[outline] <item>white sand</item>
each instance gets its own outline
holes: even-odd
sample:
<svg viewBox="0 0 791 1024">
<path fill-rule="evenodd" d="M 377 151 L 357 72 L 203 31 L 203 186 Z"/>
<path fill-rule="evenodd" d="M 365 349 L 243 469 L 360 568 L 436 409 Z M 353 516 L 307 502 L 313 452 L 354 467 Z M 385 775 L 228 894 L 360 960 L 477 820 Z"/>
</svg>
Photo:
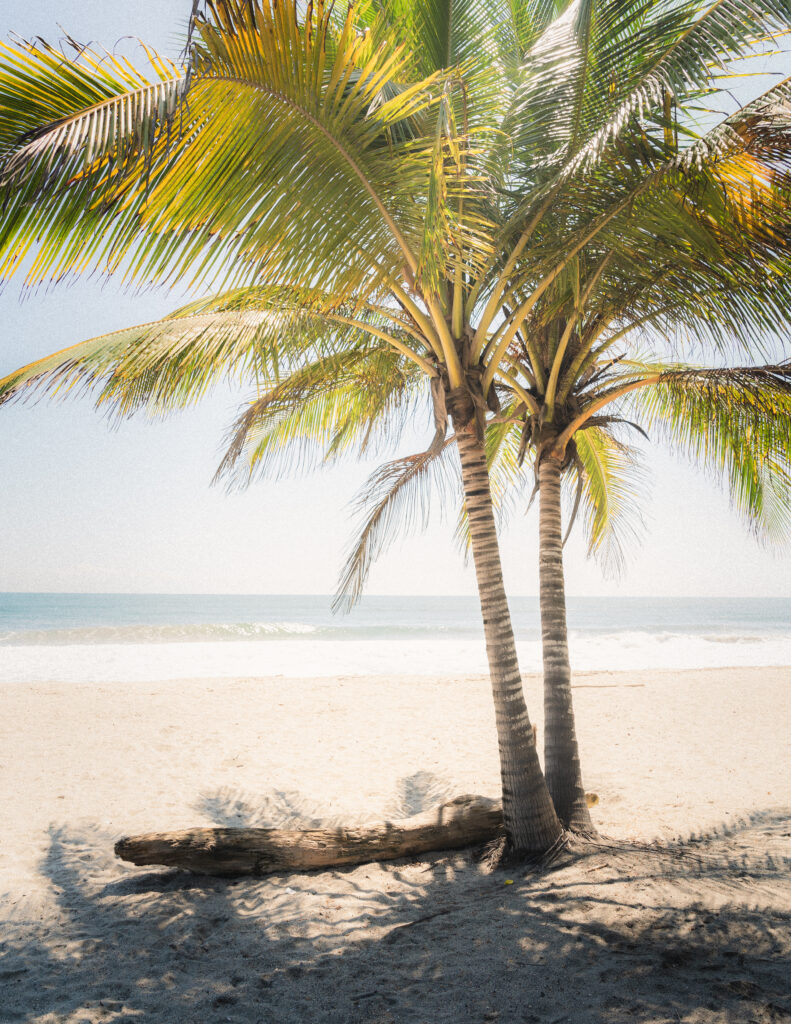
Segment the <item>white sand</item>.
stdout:
<svg viewBox="0 0 791 1024">
<path fill-rule="evenodd" d="M 191 1022 L 424 1022 L 755 1021 L 791 1020 L 781 959 L 788 954 L 791 893 L 787 868 L 791 807 L 791 668 L 581 674 L 574 692 L 586 787 L 601 796 L 594 814 L 601 833 L 615 841 L 547 875 L 482 874 L 469 855 L 438 855 L 420 862 L 232 882 L 132 868 L 113 859 L 112 844 L 122 834 L 205 824 L 301 825 L 320 819 L 347 821 L 402 816 L 462 792 L 498 795 L 499 775 L 489 684 L 483 677 L 197 680 L 162 683 L 4 685 L 0 729 L 0 892 L 6 892 L 0 966 L 0 1021 L 57 1024 L 100 1021 Z M 541 729 L 539 679 L 526 679 L 527 706 Z M 628 846 L 658 836 L 663 848 Z"/>
</svg>

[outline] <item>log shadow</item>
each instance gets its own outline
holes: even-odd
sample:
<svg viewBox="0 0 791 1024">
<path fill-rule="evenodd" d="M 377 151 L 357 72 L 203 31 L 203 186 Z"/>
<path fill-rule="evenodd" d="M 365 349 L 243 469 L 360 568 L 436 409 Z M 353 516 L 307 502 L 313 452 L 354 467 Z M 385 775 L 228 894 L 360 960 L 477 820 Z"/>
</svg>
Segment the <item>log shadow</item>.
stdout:
<svg viewBox="0 0 791 1024">
<path fill-rule="evenodd" d="M 481 874 L 470 854 L 439 854 L 423 860 L 257 879 L 226 880 L 127 868 L 109 858 L 113 838 L 99 829 L 53 829 L 41 871 L 49 886 L 50 907 L 23 907 L 3 929 L 1 1020 L 61 1024 L 89 1021 L 275 1024 L 597 1024 L 752 1021 L 763 1024 L 791 1019 L 786 983 L 789 947 L 788 867 L 776 853 L 768 860 L 761 846 L 788 838 L 789 818 L 769 812 L 704 837 L 663 847 L 610 843 L 591 844 L 550 872 Z"/>
</svg>

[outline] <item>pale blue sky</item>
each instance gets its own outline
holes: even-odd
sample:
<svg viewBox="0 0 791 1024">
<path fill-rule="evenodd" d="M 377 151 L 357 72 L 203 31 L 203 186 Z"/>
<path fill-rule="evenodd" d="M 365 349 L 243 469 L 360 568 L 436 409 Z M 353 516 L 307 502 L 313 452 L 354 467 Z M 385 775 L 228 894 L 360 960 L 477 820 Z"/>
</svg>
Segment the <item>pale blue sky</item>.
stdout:
<svg viewBox="0 0 791 1024">
<path fill-rule="evenodd" d="M 352 465 L 304 479 L 261 483 L 242 494 L 227 495 L 209 486 L 225 429 L 246 394 L 226 392 L 165 423 L 128 422 L 111 431 L 86 400 L 0 409 L 0 590 L 322 593 L 332 591 L 349 532 L 348 503 L 372 466 Z M 624 575 L 617 581 L 605 581 L 597 565 L 586 560 L 580 531 L 567 545 L 567 587 L 571 594 L 791 595 L 791 554 L 762 550 L 730 511 L 727 499 L 714 484 L 657 449 L 646 457 L 649 487 L 643 507 L 647 524 L 641 545 L 633 548 Z M 61 290 L 19 298 L 19 286 L 13 283 L 0 293 L 0 376 L 42 355 L 102 332 L 155 318 L 178 305 L 180 296 L 158 293 L 134 297 L 87 279 Z M 146 0 L 137 4 L 66 0 L 8 1 L 4 6 L 1 32 L 57 40 L 63 28 L 79 41 L 95 40 L 111 49 L 121 36 L 134 35 L 175 56 L 190 0 Z M 453 511 L 447 523 L 433 522 L 427 533 L 396 548 L 375 568 L 369 589 L 372 593 L 474 593 L 474 581 L 452 542 Z M 515 519 L 503 538 L 507 585 L 512 594 L 536 594 L 536 511 Z"/>
</svg>

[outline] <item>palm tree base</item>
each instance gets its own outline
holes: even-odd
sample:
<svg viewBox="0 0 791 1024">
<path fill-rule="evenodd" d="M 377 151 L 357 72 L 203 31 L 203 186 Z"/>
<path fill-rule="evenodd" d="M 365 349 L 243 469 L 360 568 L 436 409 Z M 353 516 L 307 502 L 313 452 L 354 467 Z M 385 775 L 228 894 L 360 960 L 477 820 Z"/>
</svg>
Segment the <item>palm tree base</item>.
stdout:
<svg viewBox="0 0 791 1024">
<path fill-rule="evenodd" d="M 586 794 L 578 785 L 578 758 L 572 761 L 572 767 L 576 769 L 575 776 L 570 779 L 556 779 L 551 770 L 547 771 L 547 782 L 558 817 L 565 830 L 579 836 L 595 838 L 598 834 L 589 812 L 590 803 L 599 801 L 593 794 Z"/>
<path fill-rule="evenodd" d="M 498 836 L 485 845 L 478 859 L 479 865 L 488 871 L 517 867 L 522 867 L 540 870 L 554 867 L 569 847 L 570 841 L 582 837 L 563 831 L 552 846 L 542 853 L 516 850 L 506 835 Z"/>
</svg>

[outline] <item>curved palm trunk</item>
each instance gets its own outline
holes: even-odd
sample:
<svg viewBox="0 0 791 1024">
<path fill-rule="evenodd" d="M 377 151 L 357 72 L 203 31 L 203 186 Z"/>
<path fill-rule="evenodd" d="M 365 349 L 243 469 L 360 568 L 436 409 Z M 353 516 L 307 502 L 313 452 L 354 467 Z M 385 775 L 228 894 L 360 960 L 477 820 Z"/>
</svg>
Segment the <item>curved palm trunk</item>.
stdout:
<svg viewBox="0 0 791 1024">
<path fill-rule="evenodd" d="M 538 473 L 540 504 L 539 539 L 539 568 L 545 713 L 544 768 L 547 784 L 559 818 L 564 826 L 575 832 L 590 835 L 596 834 L 588 810 L 582 781 L 578 746 L 575 731 L 567 631 L 562 546 L 560 464 L 554 459 L 545 457 L 540 461 Z"/>
<path fill-rule="evenodd" d="M 503 814 L 511 854 L 518 855 L 545 853 L 563 834 L 542 773 L 524 699 L 510 615 L 505 592 L 484 447 L 478 436 L 474 422 L 456 430 L 464 494 L 485 633 L 497 726 L 503 797 Z"/>
</svg>

